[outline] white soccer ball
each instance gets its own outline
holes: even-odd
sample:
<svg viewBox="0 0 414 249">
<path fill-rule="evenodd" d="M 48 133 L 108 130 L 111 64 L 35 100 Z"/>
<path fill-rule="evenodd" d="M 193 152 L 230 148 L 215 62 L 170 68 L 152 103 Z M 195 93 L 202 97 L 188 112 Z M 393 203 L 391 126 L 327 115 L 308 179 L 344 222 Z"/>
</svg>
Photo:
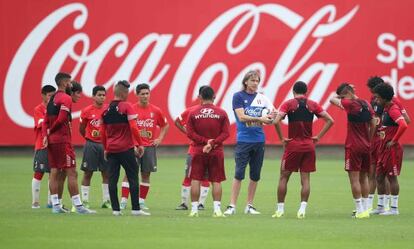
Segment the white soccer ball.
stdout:
<svg viewBox="0 0 414 249">
<path fill-rule="evenodd" d="M 265 117 L 271 114 L 271 110 L 267 108 L 264 108 L 261 113 L 261 117 Z"/>
</svg>

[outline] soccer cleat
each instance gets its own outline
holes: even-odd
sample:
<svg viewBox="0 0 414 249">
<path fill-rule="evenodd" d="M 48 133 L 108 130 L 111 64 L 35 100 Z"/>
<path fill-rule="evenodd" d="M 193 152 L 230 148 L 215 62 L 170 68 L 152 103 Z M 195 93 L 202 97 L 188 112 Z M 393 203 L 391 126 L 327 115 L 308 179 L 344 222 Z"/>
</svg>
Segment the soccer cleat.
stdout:
<svg viewBox="0 0 414 249">
<path fill-rule="evenodd" d="M 255 209 L 257 208 L 254 208 L 252 205 L 248 204 L 250 205 L 247 205 L 244 211 L 245 214 L 250 214 L 257 215 L 261 213 Z"/>
<path fill-rule="evenodd" d="M 197 211 L 191 211 L 189 215 L 189 217 L 199 217 L 199 215 Z"/>
<path fill-rule="evenodd" d="M 131 213 L 133 216 L 149 216 L 152 215 L 148 212 L 146 212 L 142 210 L 132 210 Z"/>
<path fill-rule="evenodd" d="M 354 217 L 354 218 L 359 219 L 369 218 L 370 216 L 369 212 L 368 211 L 368 210 L 365 211 L 360 213 L 356 213 Z"/>
<path fill-rule="evenodd" d="M 76 211 L 76 213 L 81 214 L 95 214 L 96 212 L 95 210 L 91 210 L 82 205 L 77 206 L 75 207 Z"/>
<path fill-rule="evenodd" d="M 222 212 L 221 210 L 218 210 L 213 212 L 213 217 L 216 218 L 225 218 L 226 217 Z"/>
<path fill-rule="evenodd" d="M 284 211 L 280 211 L 279 210 L 275 211 L 275 212 L 272 216 L 272 218 L 280 218 L 284 216 Z"/>
<path fill-rule="evenodd" d="M 149 210 L 149 209 L 145 204 L 144 202 L 140 202 L 139 205 L 140 205 L 140 209 L 145 210 Z"/>
<path fill-rule="evenodd" d="M 40 208 L 40 204 L 38 202 L 34 202 L 36 203 L 33 203 L 31 207 L 33 208 L 31 209 L 39 209 Z"/>
<path fill-rule="evenodd" d="M 377 207 L 377 208 L 371 211 L 370 214 L 376 215 L 381 214 L 385 212 L 385 209 L 382 207 Z"/>
<path fill-rule="evenodd" d="M 115 216 L 122 216 L 123 215 L 121 211 L 114 211 L 111 213 Z"/>
<path fill-rule="evenodd" d="M 67 208 L 63 205 L 61 205 L 61 209 L 65 211 L 67 213 L 69 213 L 70 212 L 68 208 Z"/>
<path fill-rule="evenodd" d="M 83 201 L 83 203 L 82 203 L 84 207 L 89 209 L 90 207 L 89 202 L 87 201 Z"/>
<path fill-rule="evenodd" d="M 297 218 L 300 219 L 304 219 L 305 217 L 305 212 L 298 211 L 297 214 Z"/>
<path fill-rule="evenodd" d="M 101 206 L 101 208 L 111 208 L 111 204 L 109 200 L 107 200 L 103 202 Z"/>
<path fill-rule="evenodd" d="M 392 208 L 391 209 L 387 211 L 383 211 L 385 212 L 378 214 L 381 215 L 386 216 L 395 215 L 399 215 L 399 213 L 398 209 Z"/>
<path fill-rule="evenodd" d="M 198 210 L 205 210 L 205 209 L 204 205 L 200 203 L 198 206 Z"/>
<path fill-rule="evenodd" d="M 57 214 L 62 213 L 66 213 L 68 212 L 59 205 L 56 205 L 52 207 L 52 213 Z"/>
<path fill-rule="evenodd" d="M 233 206 L 229 205 L 228 207 L 227 205 L 226 211 L 223 213 L 226 215 L 234 215 L 236 212 L 236 208 Z"/>
<path fill-rule="evenodd" d="M 121 201 L 120 204 L 120 209 L 122 210 L 126 209 L 127 205 L 127 201 Z"/>
<path fill-rule="evenodd" d="M 188 206 L 184 203 L 181 203 L 180 205 L 175 208 L 175 210 L 188 210 Z"/>
</svg>

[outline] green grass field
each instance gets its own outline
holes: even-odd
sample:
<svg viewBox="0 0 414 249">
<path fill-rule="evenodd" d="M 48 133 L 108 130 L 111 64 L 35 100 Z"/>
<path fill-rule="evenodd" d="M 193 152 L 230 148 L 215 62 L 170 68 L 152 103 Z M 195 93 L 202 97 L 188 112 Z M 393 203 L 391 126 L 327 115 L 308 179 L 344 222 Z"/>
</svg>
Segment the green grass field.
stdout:
<svg viewBox="0 0 414 249">
<path fill-rule="evenodd" d="M 212 202 L 210 196 L 207 201 L 207 209 L 201 212 L 199 218 L 188 218 L 188 211 L 174 211 L 180 200 L 180 186 L 183 175 L 184 158 L 159 158 L 159 171 L 152 176 L 152 184 L 147 203 L 153 216 L 148 217 L 133 217 L 127 211 L 123 217 L 113 217 L 110 210 L 100 209 L 101 191 L 99 174 L 93 179 L 91 197 L 91 207 L 98 211 L 97 215 L 52 214 L 50 209 L 45 208 L 46 200 L 46 178 L 42 183 L 41 209 L 31 210 L 31 180 L 32 174 L 31 157 L 2 157 L 0 161 L 0 197 L 0 248 L 141 248 L 314 248 L 414 248 L 414 174 L 413 161 L 405 161 L 400 183 L 400 215 L 395 217 L 374 217 L 364 220 L 356 220 L 349 217 L 354 207 L 347 178 L 340 160 L 318 160 L 318 171 L 313 175 L 311 184 L 312 190 L 305 220 L 297 220 L 296 214 L 299 203 L 299 187 L 298 174 L 291 177 L 285 209 L 286 215 L 283 219 L 272 219 L 276 200 L 276 186 L 279 173 L 279 160 L 265 160 L 261 181 L 257 192 L 255 205 L 262 214 L 258 216 L 248 216 L 242 213 L 245 203 L 247 183 L 243 184 L 238 206 L 238 213 L 234 216 L 223 219 L 212 218 Z M 226 161 L 228 181 L 224 182 L 222 203 L 223 208 L 228 204 L 232 177 L 234 169 L 232 158 Z M 65 189 L 64 203 L 70 206 L 70 200 Z"/>
</svg>

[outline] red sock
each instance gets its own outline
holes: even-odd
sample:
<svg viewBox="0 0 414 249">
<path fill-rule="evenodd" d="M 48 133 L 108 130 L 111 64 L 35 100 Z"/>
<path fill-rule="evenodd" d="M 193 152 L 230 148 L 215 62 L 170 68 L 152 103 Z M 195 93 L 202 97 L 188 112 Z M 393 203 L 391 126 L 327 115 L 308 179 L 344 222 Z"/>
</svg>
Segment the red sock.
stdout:
<svg viewBox="0 0 414 249">
<path fill-rule="evenodd" d="M 122 198 L 124 198 L 128 199 L 129 193 L 129 183 L 127 182 L 122 182 Z"/>
<path fill-rule="evenodd" d="M 40 181 L 42 180 L 44 173 L 38 172 L 34 172 L 33 178 Z"/>
<path fill-rule="evenodd" d="M 209 181 L 208 180 L 204 180 L 201 182 L 201 186 L 204 187 L 209 187 L 210 185 Z"/>
<path fill-rule="evenodd" d="M 191 179 L 189 177 L 185 177 L 182 183 L 182 185 L 186 187 L 190 187 L 191 185 Z"/>
<path fill-rule="evenodd" d="M 150 185 L 149 183 L 141 183 L 140 186 L 139 194 L 139 198 L 144 199 L 146 199 L 147 195 L 149 191 Z"/>
</svg>

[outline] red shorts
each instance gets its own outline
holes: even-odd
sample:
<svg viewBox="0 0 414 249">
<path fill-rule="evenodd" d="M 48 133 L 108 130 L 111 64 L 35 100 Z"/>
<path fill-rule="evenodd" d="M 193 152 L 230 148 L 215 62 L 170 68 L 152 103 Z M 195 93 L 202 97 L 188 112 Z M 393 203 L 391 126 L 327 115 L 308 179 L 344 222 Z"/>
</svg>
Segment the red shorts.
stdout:
<svg viewBox="0 0 414 249">
<path fill-rule="evenodd" d="M 367 152 L 352 151 L 352 149 L 350 148 L 345 148 L 345 170 L 348 171 L 354 171 L 369 172 L 369 168 L 371 164 L 371 153 L 367 151 Z"/>
<path fill-rule="evenodd" d="M 60 169 L 71 168 L 76 167 L 75 155 L 74 150 L 71 144 L 67 143 L 59 143 L 57 144 L 49 144 L 47 148 L 48 148 L 48 156 L 49 164 L 50 168 L 55 168 Z"/>
<path fill-rule="evenodd" d="M 381 141 L 374 138 L 374 140 L 371 144 L 370 150 L 371 158 L 371 163 L 373 164 L 377 164 L 378 159 L 378 155 L 380 147 Z"/>
<path fill-rule="evenodd" d="M 193 153 L 192 158 L 190 172 L 190 178 L 196 180 L 202 181 L 205 180 L 205 176 L 207 173 L 209 182 L 221 182 L 226 180 L 224 165 L 224 155 L 222 149 L 217 151 L 212 151 L 209 153 Z"/>
<path fill-rule="evenodd" d="M 316 171 L 316 167 L 315 162 L 316 160 L 315 155 L 315 151 L 299 152 L 293 151 L 289 151 L 289 152 L 285 150 L 282 160 L 281 165 L 281 169 L 284 170 L 292 172 L 298 172 L 300 169 L 300 172 L 312 172 Z"/>
<path fill-rule="evenodd" d="M 400 144 L 396 144 L 389 149 L 384 149 L 379 156 L 376 171 L 377 175 L 384 174 L 392 176 L 399 176 L 401 171 L 402 166 L 403 150 Z"/>
</svg>

